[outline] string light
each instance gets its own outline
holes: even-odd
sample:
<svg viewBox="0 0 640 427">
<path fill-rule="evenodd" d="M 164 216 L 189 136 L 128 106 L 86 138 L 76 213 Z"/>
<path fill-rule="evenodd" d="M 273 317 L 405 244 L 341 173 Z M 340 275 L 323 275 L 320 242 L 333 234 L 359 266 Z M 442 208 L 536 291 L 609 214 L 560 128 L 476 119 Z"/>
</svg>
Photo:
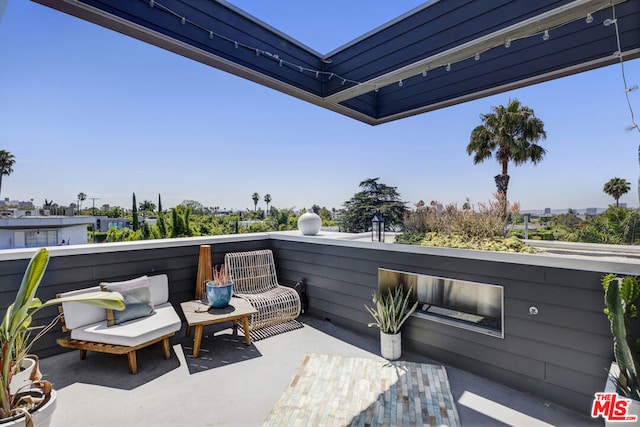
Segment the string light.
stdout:
<svg viewBox="0 0 640 427">
<path fill-rule="evenodd" d="M 379 85 L 377 84 L 353 80 L 336 74 L 332 72 L 319 70 L 305 67 L 279 58 L 279 55 L 271 53 L 255 47 L 243 44 L 238 41 L 217 33 L 182 16 L 155 0 L 140 0 L 149 4 L 149 7 L 154 7 L 178 18 L 183 25 L 188 23 L 207 32 L 210 39 L 217 37 L 228 42 L 233 43 L 235 49 L 241 47 L 255 51 L 256 56 L 262 56 L 269 59 L 277 60 L 280 67 L 286 65 L 294 68 L 298 68 L 300 72 L 307 72 L 315 74 L 315 78 L 320 78 L 320 75 L 327 76 L 329 81 L 335 76 L 341 80 L 343 86 L 348 83 L 359 86 L 362 85 L 372 87 L 376 93 L 379 89 Z M 433 63 L 428 64 L 428 68 L 417 72 L 422 74 L 423 78 L 427 76 L 427 71 L 436 68 L 445 67 L 447 72 L 451 70 L 451 62 L 441 64 Z M 550 38 L 549 32 L 562 26 L 583 18 L 577 18 L 544 30 L 542 39 L 546 41 Z M 500 43 L 477 52 L 473 57 L 476 61 L 480 61 L 480 55 L 485 52 L 498 46 L 502 43 Z M 592 23 L 594 18 L 592 14 L 604 8 L 603 7 L 593 12 L 587 13 L 585 20 L 586 23 Z M 616 24 L 615 11 L 613 18 L 607 19 L 602 23 L 606 26 Z M 518 37 L 514 40 L 518 40 L 528 38 L 540 33 L 538 32 Z M 511 38 L 504 39 L 504 47 L 509 48 L 513 40 Z M 619 50 L 614 53 L 614 56 L 622 58 Z M 332 61 L 323 58 L 319 58 L 322 62 L 329 63 Z M 403 88 L 403 81 L 399 80 L 397 85 Z M 465 58 L 455 62 L 460 62 L 470 58 Z M 383 86 L 391 84 L 391 82 L 383 83 Z"/>
</svg>

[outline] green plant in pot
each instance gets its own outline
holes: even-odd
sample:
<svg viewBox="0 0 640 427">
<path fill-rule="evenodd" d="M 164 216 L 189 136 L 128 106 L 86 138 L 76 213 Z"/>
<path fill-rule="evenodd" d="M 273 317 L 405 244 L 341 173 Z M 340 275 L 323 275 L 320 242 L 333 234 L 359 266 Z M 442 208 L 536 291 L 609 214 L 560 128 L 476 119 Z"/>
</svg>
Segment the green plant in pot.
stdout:
<svg viewBox="0 0 640 427">
<path fill-rule="evenodd" d="M 615 274 L 608 274 L 603 277 L 602 282 L 605 295 L 605 303 L 606 307 L 604 311 L 610 321 L 614 344 L 614 355 L 621 374 L 615 380 L 619 393 L 634 400 L 640 400 L 640 384 L 638 372 L 639 362 L 638 355 L 630 338 L 628 320 L 637 316 L 637 310 L 634 303 L 640 295 L 640 288 L 637 278 L 632 276 L 620 277 Z"/>
<path fill-rule="evenodd" d="M 369 327 L 376 326 L 380 329 L 381 343 L 381 350 L 382 356 L 390 360 L 398 359 L 401 355 L 401 327 L 418 306 L 418 300 L 409 308 L 410 298 L 412 289 L 411 287 L 405 295 L 404 290 L 404 286 L 400 285 L 393 292 L 389 288 L 387 294 L 374 292 L 373 295 L 374 308 L 365 307 L 370 314 L 374 317 L 375 321 L 368 324 Z"/>
<path fill-rule="evenodd" d="M 38 368 L 37 358 L 30 377 L 33 382 L 29 390 L 20 389 L 12 393 L 10 388 L 12 378 L 19 370 L 23 360 L 29 353 L 35 341 L 42 336 L 54 326 L 62 315 L 57 316 L 48 325 L 36 326 L 32 324 L 34 314 L 44 308 L 66 302 L 80 302 L 116 310 L 123 310 L 125 306 L 121 295 L 116 292 L 95 292 L 69 297 L 52 299 L 43 303 L 35 296 L 49 261 L 49 252 L 42 247 L 30 260 L 14 302 L 7 308 L 0 327 L 0 420 L 21 415 L 26 417 L 26 425 L 32 425 L 30 411 L 36 410 L 39 406 L 52 400 L 55 394 L 50 383 L 43 380 Z"/>
</svg>

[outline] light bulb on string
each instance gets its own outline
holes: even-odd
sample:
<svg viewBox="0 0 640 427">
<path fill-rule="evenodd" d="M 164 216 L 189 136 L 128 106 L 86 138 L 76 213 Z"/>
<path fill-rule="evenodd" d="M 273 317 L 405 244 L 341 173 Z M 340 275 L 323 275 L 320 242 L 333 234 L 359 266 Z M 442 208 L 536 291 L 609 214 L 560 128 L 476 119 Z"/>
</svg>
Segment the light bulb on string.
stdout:
<svg viewBox="0 0 640 427">
<path fill-rule="evenodd" d="M 152 7 L 152 9 L 155 5 L 155 1 L 153 0 L 149 0 L 149 7 Z"/>
<path fill-rule="evenodd" d="M 316 71 L 315 76 L 316 74 L 316 78 L 319 78 L 319 71 Z"/>
<path fill-rule="evenodd" d="M 544 41 L 547 41 L 549 38 L 550 37 L 549 32 L 548 30 L 545 30 L 542 38 L 543 38 Z"/>
<path fill-rule="evenodd" d="M 181 24 L 184 25 L 186 24 L 186 19 L 187 18 L 183 17 L 181 19 Z"/>
<path fill-rule="evenodd" d="M 209 38 L 212 39 L 213 39 L 214 35 L 212 31 L 210 31 L 209 34 Z"/>
<path fill-rule="evenodd" d="M 609 26 L 617 22 L 617 20 L 615 19 L 606 19 L 603 23 L 604 26 Z"/>
<path fill-rule="evenodd" d="M 475 60 L 478 61 L 479 61 L 480 57 L 480 54 L 478 53 L 476 53 L 474 57 Z"/>
<path fill-rule="evenodd" d="M 451 65 L 449 62 L 446 67 L 446 71 L 449 72 L 451 69 Z"/>
<path fill-rule="evenodd" d="M 374 84 L 374 92 L 378 93 L 379 89 L 376 84 L 375 86 Z"/>
<path fill-rule="evenodd" d="M 635 85 L 625 89 L 625 92 L 632 92 L 638 89 L 638 85 Z"/>
<path fill-rule="evenodd" d="M 279 66 L 282 67 L 283 65 L 283 60 L 279 60 Z"/>
<path fill-rule="evenodd" d="M 588 24 L 592 23 L 594 19 L 591 13 L 588 13 L 585 19 L 585 22 Z"/>
<path fill-rule="evenodd" d="M 403 87 L 403 81 L 401 80 L 399 80 L 398 85 L 399 87 Z"/>
<path fill-rule="evenodd" d="M 341 86 L 344 86 L 346 82 L 346 79 L 343 79 L 341 84 L 343 85 Z"/>
<path fill-rule="evenodd" d="M 422 72 L 422 76 L 425 77 L 427 76 L 427 70 L 423 70 Z"/>
<path fill-rule="evenodd" d="M 511 41 L 510 39 L 506 39 L 505 44 L 504 43 L 505 48 L 509 48 L 511 45 Z"/>
<path fill-rule="evenodd" d="M 237 50 L 238 46 L 238 42 L 236 41 L 234 41 L 234 46 Z"/>
</svg>

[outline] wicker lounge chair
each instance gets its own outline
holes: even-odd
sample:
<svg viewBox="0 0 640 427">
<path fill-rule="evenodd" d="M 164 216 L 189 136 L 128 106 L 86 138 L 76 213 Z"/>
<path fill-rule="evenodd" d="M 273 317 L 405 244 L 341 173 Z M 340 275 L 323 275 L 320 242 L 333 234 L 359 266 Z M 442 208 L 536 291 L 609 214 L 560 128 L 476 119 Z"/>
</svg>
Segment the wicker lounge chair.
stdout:
<svg viewBox="0 0 640 427">
<path fill-rule="evenodd" d="M 294 320 L 299 316 L 301 309 L 301 302 L 298 292 L 292 288 L 279 285 L 277 279 L 272 250 L 259 250 L 249 252 L 227 253 L 225 257 L 225 263 L 234 283 L 234 295 L 249 301 L 252 306 L 257 309 L 258 313 L 253 315 L 249 326 L 251 331 Z"/>
</svg>

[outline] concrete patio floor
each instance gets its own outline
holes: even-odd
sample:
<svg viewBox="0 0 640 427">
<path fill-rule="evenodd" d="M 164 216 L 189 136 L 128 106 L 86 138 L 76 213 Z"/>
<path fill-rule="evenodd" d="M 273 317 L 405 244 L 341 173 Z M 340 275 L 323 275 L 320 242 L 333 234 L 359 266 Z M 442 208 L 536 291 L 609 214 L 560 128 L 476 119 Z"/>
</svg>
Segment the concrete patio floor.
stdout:
<svg viewBox="0 0 640 427">
<path fill-rule="evenodd" d="M 192 338 L 186 338 L 182 330 L 172 340 L 172 353 L 170 361 L 163 360 L 161 349 L 156 345 L 138 352 L 138 375 L 129 374 L 125 357 L 90 353 L 85 361 L 80 361 L 77 350 L 41 360 L 41 371 L 58 392 L 57 408 L 50 427 L 88 426 L 261 426 L 288 385 L 294 373 L 306 354 L 313 353 L 380 359 L 378 339 L 361 336 L 314 317 L 301 316 L 304 327 L 245 346 L 242 335 L 234 336 L 231 330 L 219 325 L 206 327 L 199 359 L 191 358 Z M 451 388 L 463 426 L 492 426 L 505 425 L 528 426 L 567 426 L 602 425 L 598 421 L 495 383 L 445 364 Z M 406 351 L 401 360 L 442 364 Z"/>
</svg>

